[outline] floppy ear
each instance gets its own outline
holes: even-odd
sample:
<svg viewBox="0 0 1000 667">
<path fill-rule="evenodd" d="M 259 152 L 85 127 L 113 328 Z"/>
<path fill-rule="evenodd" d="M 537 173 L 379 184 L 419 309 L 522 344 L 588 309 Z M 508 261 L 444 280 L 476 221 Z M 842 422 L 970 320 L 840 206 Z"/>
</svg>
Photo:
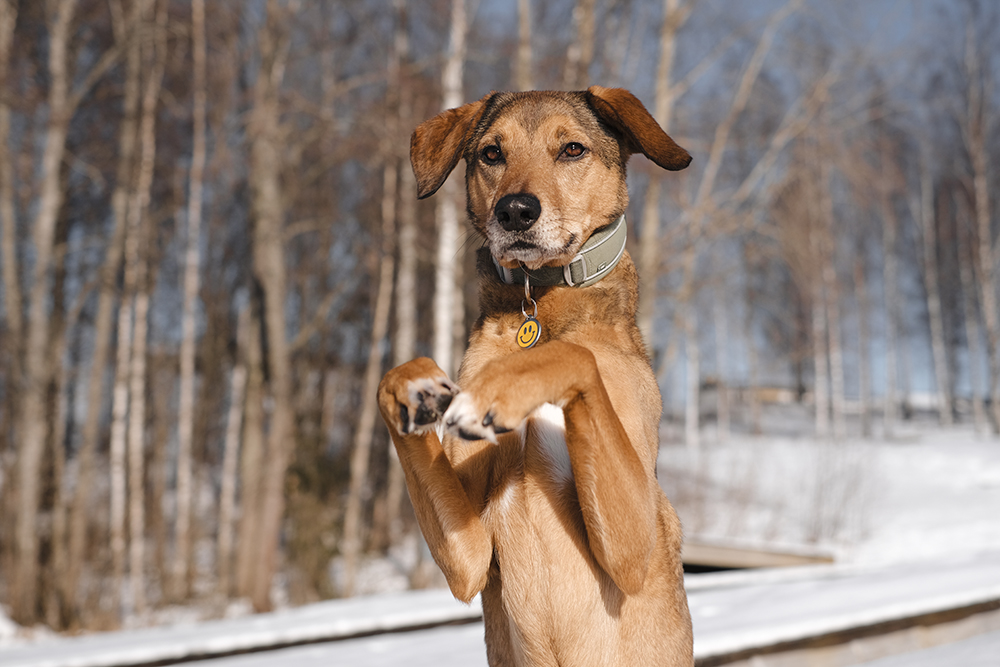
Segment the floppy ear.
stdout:
<svg viewBox="0 0 1000 667">
<path fill-rule="evenodd" d="M 681 170 L 687 167 L 692 159 L 688 152 L 676 144 L 663 130 L 639 100 L 627 90 L 619 88 L 605 88 L 598 86 L 591 86 L 586 92 L 587 101 L 600 119 L 620 133 L 624 140 L 626 149 L 631 153 L 641 153 L 658 165 L 669 170 Z"/>
<path fill-rule="evenodd" d="M 486 99 L 487 98 L 453 109 L 447 110 L 419 125 L 412 135 L 410 153 L 411 163 L 417 184 L 417 197 L 421 199 L 431 196 L 440 188 L 463 155 L 469 132 L 479 118 Z"/>
</svg>

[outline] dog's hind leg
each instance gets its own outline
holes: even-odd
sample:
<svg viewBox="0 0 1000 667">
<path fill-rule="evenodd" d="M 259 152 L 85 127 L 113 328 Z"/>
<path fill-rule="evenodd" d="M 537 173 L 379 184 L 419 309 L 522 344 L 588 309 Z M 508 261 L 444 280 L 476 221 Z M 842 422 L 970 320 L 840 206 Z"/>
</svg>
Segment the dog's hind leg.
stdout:
<svg viewBox="0 0 1000 667">
<path fill-rule="evenodd" d="M 468 603 L 485 586 L 493 551 L 491 540 L 462 482 L 445 453 L 434 429 L 458 389 L 432 360 L 420 357 L 388 372 L 379 385 L 378 394 L 379 407 L 397 451 L 418 522 L 434 558 L 444 574 L 455 597 Z"/>
</svg>

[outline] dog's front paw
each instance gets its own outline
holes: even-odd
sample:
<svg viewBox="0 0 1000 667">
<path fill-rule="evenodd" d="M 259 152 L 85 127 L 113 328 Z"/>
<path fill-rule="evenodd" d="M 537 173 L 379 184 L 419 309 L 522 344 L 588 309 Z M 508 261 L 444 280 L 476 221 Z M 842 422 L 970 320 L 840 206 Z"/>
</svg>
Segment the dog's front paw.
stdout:
<svg viewBox="0 0 1000 667">
<path fill-rule="evenodd" d="M 433 429 L 460 390 L 430 359 L 422 358 L 406 363 L 390 371 L 383 379 L 379 388 L 379 404 L 384 420 L 403 434 L 422 433 Z"/>
<path fill-rule="evenodd" d="M 449 432 L 466 440 L 478 440 L 485 439 L 497 445 L 497 435 L 509 432 L 511 430 L 498 423 L 494 410 L 481 408 L 473 394 L 463 393 L 456 397 L 444 415 L 443 422 Z"/>
</svg>

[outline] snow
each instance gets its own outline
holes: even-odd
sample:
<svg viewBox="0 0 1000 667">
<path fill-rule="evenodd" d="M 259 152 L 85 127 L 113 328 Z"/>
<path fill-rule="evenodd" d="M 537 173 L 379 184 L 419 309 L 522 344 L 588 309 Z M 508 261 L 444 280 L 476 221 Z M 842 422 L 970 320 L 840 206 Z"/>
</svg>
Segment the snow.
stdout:
<svg viewBox="0 0 1000 667">
<path fill-rule="evenodd" d="M 712 444 L 694 452 L 681 446 L 664 447 L 659 459 L 660 479 L 682 520 L 687 536 L 711 541 L 787 545 L 810 545 L 833 554 L 837 563 L 884 564 L 943 558 L 1000 550 L 1000 441 L 978 438 L 970 427 L 941 428 L 931 423 L 913 422 L 896 428 L 896 437 L 889 442 L 852 437 L 839 442 L 824 442 L 805 437 L 763 438 L 732 436 L 723 444 Z"/>
<path fill-rule="evenodd" d="M 1000 632 L 991 632 L 950 644 L 902 654 L 864 663 L 858 667 L 996 667 L 1000 664 Z"/>
<path fill-rule="evenodd" d="M 969 428 L 942 430 L 931 424 L 916 424 L 888 443 L 854 438 L 836 444 L 800 438 L 756 438 L 733 436 L 720 445 L 707 438 L 700 452 L 677 446 L 666 446 L 660 456 L 660 476 L 689 533 L 712 539 L 818 548 L 835 554 L 837 564 L 688 576 L 687 585 L 699 657 L 774 644 L 1000 599 L 1000 442 L 977 438 Z M 0 614 L 0 663 L 6 667 L 96 667 L 183 659 L 234 667 L 334 665 L 486 666 L 479 601 L 468 607 L 454 600 L 447 590 L 437 589 L 331 601 L 269 614 L 68 638 L 48 638 L 12 643 L 20 631 Z M 982 657 L 1000 655 L 1000 635 L 992 633 L 951 645 L 873 662 L 867 667 L 998 666 Z M 267 646 L 309 644 L 260 653 Z M 408 631 L 444 622 L 458 625 Z"/>
<path fill-rule="evenodd" d="M 459 622 L 478 618 L 482 615 L 478 602 L 467 606 L 455 600 L 446 589 L 436 589 L 323 602 L 273 613 L 230 619 L 146 629 L 97 634 L 77 638 L 52 640 L 0 649 L 0 663 L 6 667 L 92 667 L 139 664 L 255 650 L 267 647 L 336 639 L 372 633 L 410 629 L 446 622 Z"/>
</svg>

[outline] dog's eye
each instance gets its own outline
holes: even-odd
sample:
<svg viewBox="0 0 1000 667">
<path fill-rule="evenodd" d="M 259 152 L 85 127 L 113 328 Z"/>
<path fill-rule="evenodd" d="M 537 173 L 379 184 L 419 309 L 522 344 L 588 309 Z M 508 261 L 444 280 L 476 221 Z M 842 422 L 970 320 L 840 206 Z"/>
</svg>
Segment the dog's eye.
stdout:
<svg viewBox="0 0 1000 667">
<path fill-rule="evenodd" d="M 581 157 L 586 152 L 586 148 L 581 144 L 577 142 L 570 142 L 562 150 L 561 156 L 565 158 L 573 159 Z"/>
<path fill-rule="evenodd" d="M 501 150 L 498 146 L 492 145 L 482 149 L 482 158 L 485 163 L 489 165 L 495 165 L 500 163 L 503 157 Z"/>
</svg>

